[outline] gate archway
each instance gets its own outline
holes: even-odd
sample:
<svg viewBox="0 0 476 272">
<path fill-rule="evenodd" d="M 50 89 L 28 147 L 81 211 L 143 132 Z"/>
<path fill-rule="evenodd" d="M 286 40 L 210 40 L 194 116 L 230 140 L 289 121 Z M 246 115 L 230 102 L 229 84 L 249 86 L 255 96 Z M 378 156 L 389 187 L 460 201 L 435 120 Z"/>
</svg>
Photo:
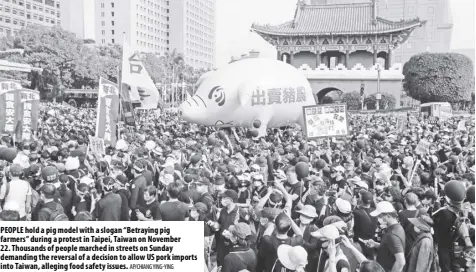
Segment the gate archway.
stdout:
<svg viewBox="0 0 476 272">
<path fill-rule="evenodd" d="M 334 91 L 335 91 L 338 93 L 339 99 L 339 101 L 343 93 L 343 91 L 337 88 L 333 87 L 328 87 L 323 89 L 322 89 L 316 93 L 317 100 L 319 104 L 322 104 L 323 102 L 324 97 L 328 94 Z"/>
</svg>

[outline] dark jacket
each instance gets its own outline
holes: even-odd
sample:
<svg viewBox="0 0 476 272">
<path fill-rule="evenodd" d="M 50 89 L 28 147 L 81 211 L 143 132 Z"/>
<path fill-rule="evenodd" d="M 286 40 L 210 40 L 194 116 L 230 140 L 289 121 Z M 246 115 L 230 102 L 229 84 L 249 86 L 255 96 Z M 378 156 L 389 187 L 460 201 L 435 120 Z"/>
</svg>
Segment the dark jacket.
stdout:
<svg viewBox="0 0 476 272">
<path fill-rule="evenodd" d="M 121 196 L 112 192 L 107 192 L 98 202 L 93 213 L 93 217 L 100 221 L 119 221 L 121 217 L 121 207 L 122 203 Z"/>
</svg>

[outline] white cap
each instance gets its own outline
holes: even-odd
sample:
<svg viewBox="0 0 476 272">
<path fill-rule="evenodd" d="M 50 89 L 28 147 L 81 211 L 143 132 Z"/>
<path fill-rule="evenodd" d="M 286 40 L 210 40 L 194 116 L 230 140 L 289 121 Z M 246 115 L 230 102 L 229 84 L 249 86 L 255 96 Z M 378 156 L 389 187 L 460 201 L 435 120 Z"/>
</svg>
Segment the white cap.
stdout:
<svg viewBox="0 0 476 272">
<path fill-rule="evenodd" d="M 389 213 L 396 212 L 395 208 L 394 208 L 393 204 L 387 201 L 383 201 L 378 203 L 377 202 L 376 210 L 370 213 L 371 216 L 375 217 L 383 213 Z"/>
<path fill-rule="evenodd" d="M 342 213 L 346 214 L 351 212 L 352 210 L 350 202 L 341 198 L 337 198 L 335 202 L 337 209 Z"/>
<path fill-rule="evenodd" d="M 323 227 L 318 230 L 311 233 L 311 236 L 318 238 L 325 238 L 329 240 L 334 240 L 338 238 L 340 236 L 338 228 L 335 225 L 331 224 L 330 224 Z"/>
<path fill-rule="evenodd" d="M 65 169 L 68 171 L 75 170 L 79 169 L 80 163 L 78 158 L 76 157 L 68 157 L 66 160 L 65 165 Z"/>
<path fill-rule="evenodd" d="M 156 147 L 156 143 L 154 141 L 150 141 L 150 140 L 146 142 L 145 144 L 146 150 L 147 148 L 150 152 L 151 151 Z"/>
</svg>

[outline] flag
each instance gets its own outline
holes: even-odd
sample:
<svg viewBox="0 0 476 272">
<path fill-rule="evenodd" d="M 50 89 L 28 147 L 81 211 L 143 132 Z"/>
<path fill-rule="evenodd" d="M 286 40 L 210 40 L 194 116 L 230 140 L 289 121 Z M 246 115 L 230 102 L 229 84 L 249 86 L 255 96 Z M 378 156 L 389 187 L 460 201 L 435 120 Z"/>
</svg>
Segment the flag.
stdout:
<svg viewBox="0 0 476 272">
<path fill-rule="evenodd" d="M 124 41 L 123 51 L 122 74 L 122 83 L 138 89 L 140 90 L 139 93 L 141 103 L 143 108 L 157 108 L 158 103 L 159 99 L 159 94 L 157 89 L 154 83 L 140 60 L 138 54 L 134 53 L 126 41 Z"/>
<path fill-rule="evenodd" d="M 97 108 L 98 107 L 97 113 L 96 132 L 95 137 L 99 138 L 104 139 L 104 143 L 107 145 L 115 146 L 117 139 L 116 135 L 118 118 L 119 112 L 119 89 L 117 85 L 105 79 L 100 78 L 98 98 Z"/>
</svg>

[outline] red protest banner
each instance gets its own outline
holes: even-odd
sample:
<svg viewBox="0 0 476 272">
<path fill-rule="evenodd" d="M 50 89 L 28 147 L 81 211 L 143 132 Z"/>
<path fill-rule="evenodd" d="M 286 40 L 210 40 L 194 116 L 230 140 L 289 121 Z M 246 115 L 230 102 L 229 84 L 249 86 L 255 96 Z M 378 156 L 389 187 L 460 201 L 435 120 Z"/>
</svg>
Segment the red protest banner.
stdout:
<svg viewBox="0 0 476 272">
<path fill-rule="evenodd" d="M 16 141 L 20 141 L 25 140 L 30 141 L 32 137 L 32 132 L 38 130 L 39 104 L 39 92 L 35 90 L 23 89 L 19 83 L 9 80 L 0 80 L 0 134 L 15 134 Z"/>
<path fill-rule="evenodd" d="M 97 124 L 96 127 L 96 137 L 103 139 L 105 144 L 115 146 L 117 139 L 116 135 L 118 118 L 119 112 L 119 89 L 117 85 L 105 79 L 101 78 L 100 79 L 98 98 Z"/>
</svg>

